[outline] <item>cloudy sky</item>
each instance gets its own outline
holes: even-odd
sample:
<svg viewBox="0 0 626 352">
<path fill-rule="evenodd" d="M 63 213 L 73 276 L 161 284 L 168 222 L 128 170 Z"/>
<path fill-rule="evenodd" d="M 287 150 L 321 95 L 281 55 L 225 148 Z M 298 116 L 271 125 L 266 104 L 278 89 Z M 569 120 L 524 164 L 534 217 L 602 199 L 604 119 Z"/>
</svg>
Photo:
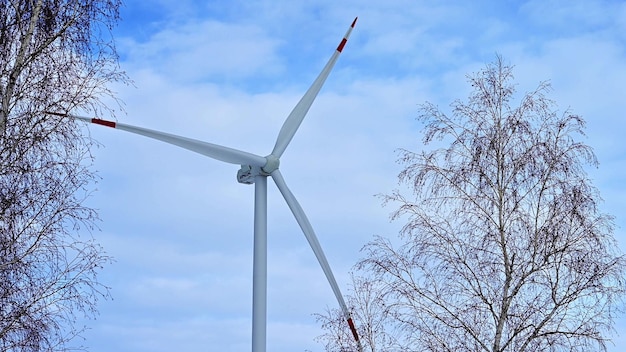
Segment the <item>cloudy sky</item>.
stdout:
<svg viewBox="0 0 626 352">
<path fill-rule="evenodd" d="M 283 121 L 327 61 L 355 16 L 360 17 L 351 37 L 329 79 L 281 161 L 282 174 L 310 218 L 342 289 L 348 293 L 348 272 L 360 256 L 359 249 L 375 235 L 395 235 L 402 224 L 387 221 L 393 207 L 383 208 L 375 195 L 397 189 L 396 148 L 421 149 L 419 127 L 415 120 L 418 104 L 429 100 L 446 110 L 452 100 L 467 97 L 469 88 L 464 76 L 483 67 L 499 53 L 514 66 L 519 93 L 534 89 L 540 81 L 551 80 L 554 89 L 551 96 L 561 107 L 584 116 L 588 123 L 586 142 L 595 148 L 601 167 L 589 172 L 605 201 L 602 209 L 616 216 L 616 236 L 623 251 L 626 247 L 626 144 L 623 137 L 626 130 L 626 2 L 573 0 L 500 1 L 244 0 L 127 0 L 115 35 L 123 69 L 129 74 L 135 86 L 114 86 L 126 110 L 117 114 L 117 121 L 165 131 L 265 155 L 270 152 Z M 94 126 L 84 128 L 103 145 L 95 153 L 95 166 L 102 178 L 89 204 L 101 212 L 101 231 L 94 234 L 116 261 L 104 270 L 100 280 L 112 287 L 113 300 L 100 302 L 100 315 L 85 335 L 90 351 L 249 351 L 251 330 L 253 187 L 236 183 L 237 168 L 175 147 L 127 133 Z M 296 223 L 272 182 L 269 186 L 268 351 L 323 351 L 314 338 L 322 333 L 312 314 L 338 307 L 335 298 Z M 617 328 L 622 331 L 609 351 L 626 351 L 626 318 L 621 318 Z"/>
</svg>

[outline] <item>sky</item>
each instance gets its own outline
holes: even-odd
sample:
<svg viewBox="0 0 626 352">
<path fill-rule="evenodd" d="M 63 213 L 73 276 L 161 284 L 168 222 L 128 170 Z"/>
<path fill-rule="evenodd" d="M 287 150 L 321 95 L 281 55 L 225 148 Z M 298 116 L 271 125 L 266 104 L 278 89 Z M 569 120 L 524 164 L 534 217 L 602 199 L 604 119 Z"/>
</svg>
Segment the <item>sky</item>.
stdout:
<svg viewBox="0 0 626 352">
<path fill-rule="evenodd" d="M 218 1 L 170 0 L 127 0 L 121 10 L 122 20 L 114 32 L 122 68 L 133 81 L 133 85 L 112 85 L 124 107 L 116 112 L 117 121 L 225 145 L 264 156 L 270 152 L 283 121 L 323 67 L 356 15 L 359 20 L 331 75 L 283 157 L 280 166 L 283 176 L 309 217 L 344 294 L 349 293 L 349 271 L 361 256 L 360 249 L 376 235 L 395 236 L 403 223 L 388 221 L 394 206 L 382 207 L 378 195 L 398 189 L 397 176 L 403 166 L 396 163 L 398 147 L 418 151 L 422 148 L 419 125 L 416 121 L 419 103 L 432 102 L 446 111 L 453 100 L 467 98 L 470 89 L 465 76 L 482 68 L 499 54 L 513 66 L 519 95 L 532 90 L 542 81 L 549 80 L 553 87 L 550 97 L 563 109 L 582 115 L 588 121 L 585 142 L 594 148 L 601 166 L 588 172 L 604 200 L 601 209 L 616 216 L 616 237 L 622 251 L 626 250 L 626 145 L 623 134 L 626 129 L 626 3 L 619 1 L 555 0 L 504 1 L 242 0 Z M 93 234 L 116 261 L 104 269 L 98 279 L 110 287 L 113 299 L 99 302 L 100 315 L 89 324 L 84 343 L 92 352 L 249 351 L 251 344 L 253 186 L 236 183 L 237 166 L 225 164 L 179 148 L 125 132 L 85 124 L 85 131 L 102 144 L 94 151 L 95 167 L 101 178 L 87 204 L 100 211 L 100 230 Z M 315 338 L 323 333 L 313 315 L 339 306 L 309 246 L 276 187 L 269 181 L 268 208 L 268 351 L 324 351 Z M 612 351 L 626 351 L 626 315 L 617 320 Z"/>
</svg>

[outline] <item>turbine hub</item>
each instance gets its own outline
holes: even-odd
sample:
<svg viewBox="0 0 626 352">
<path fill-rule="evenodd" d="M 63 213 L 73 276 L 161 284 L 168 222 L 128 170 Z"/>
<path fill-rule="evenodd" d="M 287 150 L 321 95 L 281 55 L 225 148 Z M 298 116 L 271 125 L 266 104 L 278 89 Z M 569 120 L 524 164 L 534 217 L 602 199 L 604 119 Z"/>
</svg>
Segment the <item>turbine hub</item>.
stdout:
<svg viewBox="0 0 626 352">
<path fill-rule="evenodd" d="M 267 156 L 266 157 L 266 164 L 261 168 L 262 172 L 267 173 L 265 174 L 269 175 L 274 171 L 279 168 L 280 161 L 279 158 L 272 154 L 271 154 Z"/>
<path fill-rule="evenodd" d="M 262 167 L 247 165 L 241 165 L 241 167 L 237 174 L 237 179 L 239 183 L 248 184 L 253 184 L 257 176 L 268 176 L 274 171 L 278 169 L 280 163 L 279 158 L 271 154 L 266 157 L 266 164 Z"/>
</svg>

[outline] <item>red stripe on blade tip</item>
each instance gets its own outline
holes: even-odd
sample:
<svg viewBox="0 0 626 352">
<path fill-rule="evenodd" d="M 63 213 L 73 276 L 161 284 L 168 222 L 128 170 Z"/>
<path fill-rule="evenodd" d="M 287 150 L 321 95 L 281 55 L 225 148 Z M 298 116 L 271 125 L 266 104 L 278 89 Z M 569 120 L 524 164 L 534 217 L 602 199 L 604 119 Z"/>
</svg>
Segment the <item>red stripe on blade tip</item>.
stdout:
<svg viewBox="0 0 626 352">
<path fill-rule="evenodd" d="M 108 127 L 116 128 L 116 122 L 112 121 L 105 120 L 96 118 L 93 118 L 91 121 L 92 123 L 102 125 Z"/>
<path fill-rule="evenodd" d="M 343 38 L 341 42 L 337 48 L 338 53 L 339 52 L 343 52 L 342 51 L 344 47 L 347 42 L 347 39 L 345 38 Z"/>
<path fill-rule="evenodd" d="M 354 338 L 358 343 L 359 339 L 358 334 L 355 326 L 352 320 L 352 318 L 348 318 L 347 321 L 348 323 Z"/>
</svg>

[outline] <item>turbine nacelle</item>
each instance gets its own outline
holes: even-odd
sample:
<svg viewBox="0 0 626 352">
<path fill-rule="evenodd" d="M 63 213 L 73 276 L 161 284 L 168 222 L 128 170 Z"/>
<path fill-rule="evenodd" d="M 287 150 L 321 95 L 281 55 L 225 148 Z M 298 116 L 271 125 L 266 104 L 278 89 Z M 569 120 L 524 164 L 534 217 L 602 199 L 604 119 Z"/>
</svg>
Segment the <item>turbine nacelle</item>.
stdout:
<svg viewBox="0 0 626 352">
<path fill-rule="evenodd" d="M 270 176 L 273 172 L 279 168 L 280 162 L 279 158 L 272 154 L 265 157 L 266 161 L 265 165 L 261 167 L 252 165 L 241 165 L 241 167 L 237 173 L 237 182 L 244 184 L 254 184 L 255 178 L 258 176 Z"/>
</svg>

